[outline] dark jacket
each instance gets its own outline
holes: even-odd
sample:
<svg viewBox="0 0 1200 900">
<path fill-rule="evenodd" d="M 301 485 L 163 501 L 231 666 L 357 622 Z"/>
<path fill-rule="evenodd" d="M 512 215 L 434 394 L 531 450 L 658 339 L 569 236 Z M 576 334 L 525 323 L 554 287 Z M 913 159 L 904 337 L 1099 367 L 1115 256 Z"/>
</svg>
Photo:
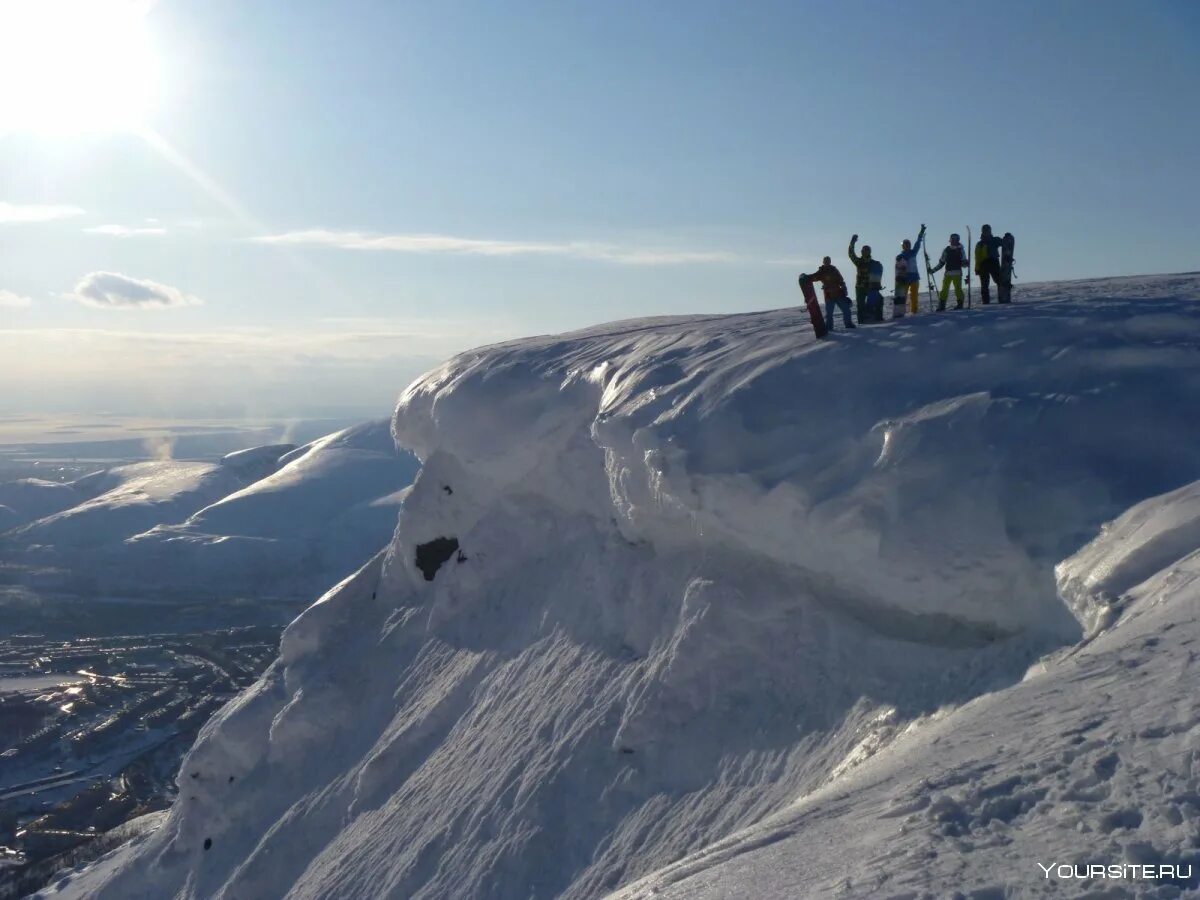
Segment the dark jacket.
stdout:
<svg viewBox="0 0 1200 900">
<path fill-rule="evenodd" d="M 843 298 L 848 296 L 847 286 L 843 277 L 838 269 L 831 264 L 822 266 L 809 276 L 813 281 L 821 283 L 825 299 L 832 300 Z"/>
<path fill-rule="evenodd" d="M 941 257 L 937 265 L 930 270 L 936 272 L 945 267 L 948 273 L 960 273 L 966 266 L 967 258 L 965 249 L 961 244 L 957 245 L 949 244 L 942 252 Z"/>
<path fill-rule="evenodd" d="M 870 257 L 859 256 L 855 251 L 855 242 L 851 241 L 848 250 L 849 258 L 856 268 L 856 289 L 862 291 L 868 290 L 873 286 L 878 288 L 882 278 L 882 264 Z"/>
<path fill-rule="evenodd" d="M 993 263 L 998 267 L 1000 260 L 1002 239 L 993 235 L 983 236 L 977 241 L 975 248 L 975 273 L 979 274 Z"/>
</svg>

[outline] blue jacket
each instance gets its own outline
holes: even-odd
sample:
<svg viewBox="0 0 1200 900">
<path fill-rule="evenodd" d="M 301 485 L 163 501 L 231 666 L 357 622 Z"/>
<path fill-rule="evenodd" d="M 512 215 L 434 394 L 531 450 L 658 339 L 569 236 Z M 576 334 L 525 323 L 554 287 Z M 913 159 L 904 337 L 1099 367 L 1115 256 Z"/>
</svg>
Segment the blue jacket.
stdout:
<svg viewBox="0 0 1200 900">
<path fill-rule="evenodd" d="M 917 256 L 922 246 L 924 232 L 922 231 L 911 249 L 907 251 L 901 251 L 896 258 L 898 263 L 902 258 L 905 263 L 906 272 L 904 276 L 904 283 L 921 282 Z"/>
</svg>

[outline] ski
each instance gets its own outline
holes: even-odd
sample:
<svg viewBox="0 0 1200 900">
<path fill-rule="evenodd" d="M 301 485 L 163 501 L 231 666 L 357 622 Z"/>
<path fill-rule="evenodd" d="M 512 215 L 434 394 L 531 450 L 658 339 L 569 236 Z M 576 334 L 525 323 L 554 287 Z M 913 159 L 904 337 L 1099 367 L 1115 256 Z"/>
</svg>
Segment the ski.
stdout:
<svg viewBox="0 0 1200 900">
<path fill-rule="evenodd" d="M 935 301 L 934 296 L 936 292 L 936 284 L 933 275 L 931 261 L 928 252 L 928 241 L 925 241 L 922 246 L 925 264 L 929 294 L 929 313 L 935 312 Z"/>
<path fill-rule="evenodd" d="M 970 227 L 968 225 L 966 232 L 968 236 L 964 251 L 966 258 L 965 273 L 966 277 L 968 308 L 972 308 L 971 268 L 972 269 L 973 250 L 972 235 Z"/>
</svg>

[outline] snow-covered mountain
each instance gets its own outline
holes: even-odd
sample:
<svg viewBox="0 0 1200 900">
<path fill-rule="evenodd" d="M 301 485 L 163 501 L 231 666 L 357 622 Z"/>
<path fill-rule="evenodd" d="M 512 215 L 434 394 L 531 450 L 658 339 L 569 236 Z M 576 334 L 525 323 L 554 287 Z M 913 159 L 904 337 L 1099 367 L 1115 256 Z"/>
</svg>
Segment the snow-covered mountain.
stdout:
<svg viewBox="0 0 1200 900">
<path fill-rule="evenodd" d="M 397 450 L 384 419 L 339 431 L 306 445 L 273 444 L 235 452 L 214 463 L 168 460 L 130 464 L 101 471 L 65 485 L 29 480 L 0 485 L 0 494 L 23 523 L 4 535 L 4 546 L 18 561 L 62 567 L 96 589 L 133 593 L 173 591 L 193 599 L 268 590 L 275 595 L 323 590 L 360 566 L 386 544 L 395 526 L 403 491 L 411 483 L 420 464 L 410 452 Z"/>
<path fill-rule="evenodd" d="M 389 547 L 306 611 L 285 632 L 279 661 L 207 725 L 179 773 L 180 798 L 160 830 L 47 890 L 46 895 L 113 898 L 489 898 L 596 897 L 620 888 L 626 897 L 1008 896 L 1049 886 L 1035 863 L 1197 863 L 1200 716 L 1193 669 L 1200 540 L 1200 275 L 1026 286 L 1015 305 L 925 316 L 814 341 L 803 310 L 627 322 L 467 352 L 413 383 L 399 400 L 392 432 L 424 461 Z"/>
<path fill-rule="evenodd" d="M 176 521 L 240 488 L 246 482 L 239 474 L 217 463 L 166 460 L 134 463 L 99 471 L 66 485 L 55 485 L 63 490 L 51 494 L 48 482 L 24 481 L 25 485 L 39 488 L 38 499 L 72 492 L 80 501 L 20 526 L 9 538 L 17 543 L 66 549 L 87 548 L 118 543 L 162 521 Z"/>
<path fill-rule="evenodd" d="M 6 518 L 0 520 L 0 529 L 7 530 L 31 521 L 56 514 L 85 500 L 72 485 L 34 478 L 25 478 L 0 484 L 0 506 L 9 511 Z"/>
</svg>

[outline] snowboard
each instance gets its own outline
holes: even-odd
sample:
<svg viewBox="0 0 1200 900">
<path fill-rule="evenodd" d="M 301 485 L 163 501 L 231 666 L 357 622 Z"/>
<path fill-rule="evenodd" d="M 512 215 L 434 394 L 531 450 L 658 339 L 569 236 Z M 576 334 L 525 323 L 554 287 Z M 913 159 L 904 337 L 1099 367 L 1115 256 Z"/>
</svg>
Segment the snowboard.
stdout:
<svg viewBox="0 0 1200 900">
<path fill-rule="evenodd" d="M 818 303 L 816 293 L 811 278 L 805 275 L 800 275 L 799 282 L 816 337 L 820 339 L 825 337 L 827 333 L 825 321 Z"/>
<path fill-rule="evenodd" d="M 1006 232 L 1002 238 L 1000 267 L 1001 279 L 997 286 L 998 302 L 1003 303 L 1010 303 L 1012 286 L 1015 238 L 1011 232 Z"/>
<path fill-rule="evenodd" d="M 894 272 L 895 284 L 893 303 L 893 319 L 904 317 L 906 309 L 907 290 L 908 260 L 901 254 L 896 256 Z"/>
</svg>

